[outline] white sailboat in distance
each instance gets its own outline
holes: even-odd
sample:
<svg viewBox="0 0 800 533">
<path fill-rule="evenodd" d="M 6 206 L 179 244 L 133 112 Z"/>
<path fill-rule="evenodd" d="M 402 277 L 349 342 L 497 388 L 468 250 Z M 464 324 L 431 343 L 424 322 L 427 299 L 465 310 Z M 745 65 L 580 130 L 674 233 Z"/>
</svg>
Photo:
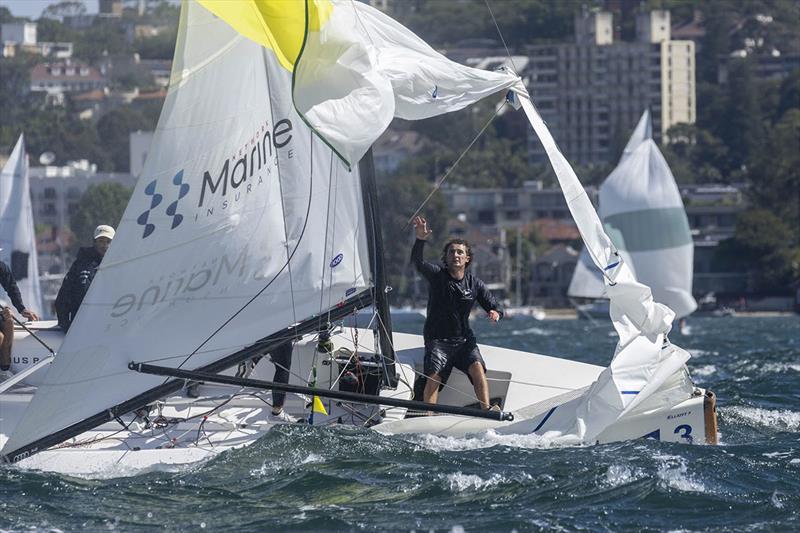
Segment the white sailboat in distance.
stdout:
<svg viewBox="0 0 800 533">
<path fill-rule="evenodd" d="M 388 16 L 361 2 L 326 0 L 298 2 L 201 0 L 183 3 L 171 81 L 149 156 L 114 240 L 52 365 L 19 381 L 0 383 L 0 455 L 20 466 L 92 476 L 122 475 L 202 460 L 255 441 L 271 428 L 268 388 L 291 392 L 283 409 L 316 425 L 351 423 L 390 434 L 421 433 L 460 435 L 487 429 L 504 433 L 536 433 L 561 442 L 592 444 L 646 436 L 676 442 L 716 442 L 714 395 L 694 386 L 684 366 L 689 354 L 666 340 L 674 313 L 653 301 L 648 288 L 636 281 L 610 241 L 571 167 L 560 152 L 516 73 L 489 72 L 461 66 L 445 58 Z M 621 339 L 608 367 L 483 345 L 491 398 L 502 406 L 499 412 L 478 410 L 466 376 L 453 376 L 435 406 L 413 399 L 413 379 L 422 372 L 423 336 L 392 333 L 369 148 L 394 117 L 418 119 L 458 110 L 492 94 L 522 108 L 545 147 L 581 233 L 597 265 L 606 271 L 613 321 Z M 269 382 L 274 368 L 268 357 L 260 358 L 249 377 L 236 377 L 237 367 L 295 338 L 289 386 Z M 374 302 L 380 315 L 372 331 L 341 326 L 341 319 Z M 20 331 L 15 346 L 33 355 L 35 338 Z M 183 389 L 188 380 L 204 382 L 192 396 Z M 435 410 L 439 416 L 408 416 Z"/>
<path fill-rule="evenodd" d="M 685 210 L 677 184 L 664 158 L 653 139 L 650 112 L 645 110 L 625 148 L 618 165 L 599 187 L 599 213 L 606 231 L 622 255 L 628 260 L 638 280 L 651 288 L 654 300 L 667 306 L 674 311 L 677 318 L 688 316 L 698 307 L 692 295 L 693 257 L 694 247 Z M 571 298 L 604 298 L 605 294 L 601 271 L 591 268 L 589 255 L 583 250 L 567 292 Z M 585 312 L 595 308 L 588 306 Z"/>
<path fill-rule="evenodd" d="M 18 285 L 23 301 L 27 308 L 39 314 L 43 312 L 38 266 L 36 239 L 30 195 L 27 154 L 25 148 L 24 135 L 21 134 L 0 174 L 0 259 L 10 266 Z"/>
</svg>

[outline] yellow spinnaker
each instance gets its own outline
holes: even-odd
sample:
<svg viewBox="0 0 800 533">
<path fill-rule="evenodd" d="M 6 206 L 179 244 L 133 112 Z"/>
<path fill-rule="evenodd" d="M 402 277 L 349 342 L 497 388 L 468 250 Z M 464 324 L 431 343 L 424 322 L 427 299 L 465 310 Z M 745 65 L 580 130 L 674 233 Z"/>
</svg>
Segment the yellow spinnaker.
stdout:
<svg viewBox="0 0 800 533">
<path fill-rule="evenodd" d="M 309 31 L 317 31 L 331 16 L 333 5 L 329 0 L 197 0 L 201 5 L 225 21 L 240 34 L 274 51 L 281 65 L 291 72 L 302 48 L 305 34 L 306 6 L 308 3 Z"/>
</svg>

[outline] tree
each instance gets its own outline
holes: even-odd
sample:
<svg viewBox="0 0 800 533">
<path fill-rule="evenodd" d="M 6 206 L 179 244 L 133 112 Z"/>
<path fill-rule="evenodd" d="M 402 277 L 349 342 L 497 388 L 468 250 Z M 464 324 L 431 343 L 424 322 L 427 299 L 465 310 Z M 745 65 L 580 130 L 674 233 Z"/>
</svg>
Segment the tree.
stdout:
<svg viewBox="0 0 800 533">
<path fill-rule="evenodd" d="M 120 107 L 109 112 L 102 116 L 97 124 L 97 130 L 101 144 L 110 156 L 112 163 L 112 170 L 120 172 L 129 171 L 129 136 L 131 132 L 139 130 L 150 130 L 155 125 L 150 123 L 141 113 L 129 107 Z"/>
<path fill-rule="evenodd" d="M 76 236 L 77 244 L 92 242 L 94 229 L 101 224 L 110 225 L 117 228 L 133 191 L 115 182 L 105 182 L 103 183 L 90 185 L 81 197 L 76 211 L 70 218 L 70 228 Z"/>
<path fill-rule="evenodd" d="M 716 269 L 724 271 L 748 271 L 754 283 L 753 290 L 763 293 L 783 295 L 789 293 L 791 284 L 800 277 L 800 246 L 791 246 L 793 238 L 792 230 L 785 221 L 766 209 L 755 208 L 741 214 L 738 219 L 734 238 L 722 242 L 715 254 Z"/>
<path fill-rule="evenodd" d="M 86 15 L 86 7 L 83 2 L 74 0 L 65 0 L 60 2 L 49 5 L 43 11 L 41 17 L 47 19 L 63 20 L 64 17 L 71 16 Z"/>
<path fill-rule="evenodd" d="M 413 243 L 413 226 L 407 223 L 413 213 L 420 206 L 432 189 L 431 185 L 424 177 L 417 175 L 395 175 L 379 177 L 378 194 L 380 207 L 379 214 L 385 248 L 386 269 L 390 284 L 394 287 L 393 302 L 397 303 L 399 298 L 408 298 L 411 294 L 411 282 L 414 271 L 409 262 L 411 247 Z M 435 193 L 420 212 L 428 221 L 435 234 L 431 237 L 428 251 L 437 250 L 444 243 L 447 236 L 447 211 L 442 195 Z"/>
</svg>

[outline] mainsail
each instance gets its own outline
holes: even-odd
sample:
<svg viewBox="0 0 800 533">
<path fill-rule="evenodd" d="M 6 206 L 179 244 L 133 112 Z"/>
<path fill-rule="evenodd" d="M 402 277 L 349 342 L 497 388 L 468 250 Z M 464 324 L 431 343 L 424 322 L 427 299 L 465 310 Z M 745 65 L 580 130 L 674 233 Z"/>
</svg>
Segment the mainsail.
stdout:
<svg viewBox="0 0 800 533">
<path fill-rule="evenodd" d="M 24 134 L 20 136 L 0 175 L 0 249 L 0 259 L 10 266 L 19 287 L 23 301 L 27 308 L 39 313 L 43 312 L 39 279 L 36 240 L 30 195 L 27 155 L 25 151 Z"/>
<path fill-rule="evenodd" d="M 113 242 L 50 371 L 3 450 L 5 454 L 78 423 L 160 385 L 164 379 L 129 371 L 129 361 L 154 361 L 162 365 L 196 369 L 243 349 L 256 341 L 315 316 L 325 317 L 327 311 L 372 287 L 359 172 L 349 172 L 329 148 L 312 133 L 295 112 L 290 93 L 292 72 L 280 63 L 274 51 L 247 40 L 196 2 L 185 2 L 182 11 L 170 87 L 146 163 Z"/>
</svg>

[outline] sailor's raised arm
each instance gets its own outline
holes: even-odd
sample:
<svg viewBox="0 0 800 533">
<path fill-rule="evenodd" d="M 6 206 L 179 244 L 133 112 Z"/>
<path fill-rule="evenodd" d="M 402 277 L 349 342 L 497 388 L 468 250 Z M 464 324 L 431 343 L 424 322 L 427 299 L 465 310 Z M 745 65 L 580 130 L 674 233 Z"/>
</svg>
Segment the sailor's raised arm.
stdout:
<svg viewBox="0 0 800 533">
<path fill-rule="evenodd" d="M 426 221 L 422 216 L 417 216 L 411 221 L 414 225 L 416 239 L 411 254 L 411 262 L 420 273 L 427 278 L 441 271 L 442 267 L 428 262 L 424 261 L 423 256 L 424 244 L 432 232 L 428 226 Z"/>
<path fill-rule="evenodd" d="M 476 286 L 477 290 L 477 301 L 488 314 L 489 321 L 496 322 L 505 315 L 501 304 L 496 299 L 489 289 L 485 285 L 482 280 L 477 280 Z"/>
</svg>

